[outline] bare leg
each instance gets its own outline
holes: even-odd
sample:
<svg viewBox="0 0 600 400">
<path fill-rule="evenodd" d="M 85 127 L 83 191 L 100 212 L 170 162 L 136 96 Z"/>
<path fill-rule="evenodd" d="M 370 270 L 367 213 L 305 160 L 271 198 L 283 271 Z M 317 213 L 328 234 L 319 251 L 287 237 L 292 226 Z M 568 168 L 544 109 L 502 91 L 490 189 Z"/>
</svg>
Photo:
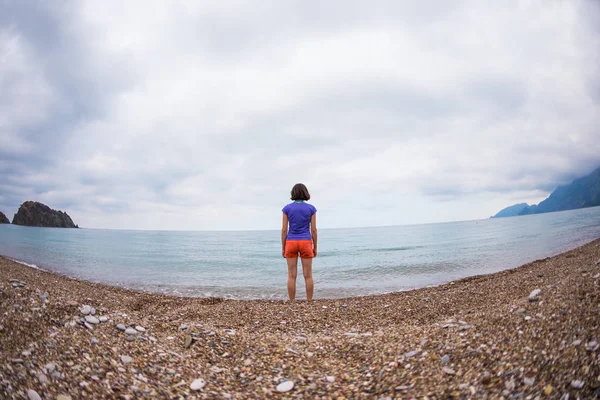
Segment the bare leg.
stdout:
<svg viewBox="0 0 600 400">
<path fill-rule="evenodd" d="M 288 266 L 288 276 L 287 285 L 289 300 L 294 301 L 295 300 L 296 288 L 297 264 L 298 257 L 292 258 L 286 258 Z"/>
<path fill-rule="evenodd" d="M 314 284 L 312 274 L 312 258 L 302 258 L 301 260 L 304 278 L 305 280 L 306 288 L 307 300 L 312 300 L 314 288 Z"/>
</svg>

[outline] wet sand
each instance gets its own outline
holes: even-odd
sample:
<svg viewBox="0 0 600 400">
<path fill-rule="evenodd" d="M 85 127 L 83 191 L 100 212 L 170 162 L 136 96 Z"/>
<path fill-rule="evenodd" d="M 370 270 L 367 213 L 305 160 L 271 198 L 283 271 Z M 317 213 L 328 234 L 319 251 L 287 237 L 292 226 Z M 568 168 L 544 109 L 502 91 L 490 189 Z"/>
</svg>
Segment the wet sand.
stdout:
<svg viewBox="0 0 600 400">
<path fill-rule="evenodd" d="M 568 393 L 571 398 L 594 398 L 600 391 L 600 239 L 572 251 L 499 273 L 468 278 L 435 287 L 377 296 L 343 299 L 288 302 L 259 300 L 243 301 L 215 299 L 183 298 L 138 292 L 76 280 L 31 268 L 0 257 L 0 398 L 68 399 L 93 398 L 302 398 L 306 399 L 355 398 L 560 398 Z M 285 381 L 293 381 L 293 388 L 281 394 L 277 388 L 284 389 Z M 530 300 L 528 295 L 537 288 L 541 293 Z M 132 336 L 115 327 L 134 329 Z M 94 316 L 85 313 L 95 308 Z M 318 280 L 315 295 L 318 299 Z"/>
</svg>

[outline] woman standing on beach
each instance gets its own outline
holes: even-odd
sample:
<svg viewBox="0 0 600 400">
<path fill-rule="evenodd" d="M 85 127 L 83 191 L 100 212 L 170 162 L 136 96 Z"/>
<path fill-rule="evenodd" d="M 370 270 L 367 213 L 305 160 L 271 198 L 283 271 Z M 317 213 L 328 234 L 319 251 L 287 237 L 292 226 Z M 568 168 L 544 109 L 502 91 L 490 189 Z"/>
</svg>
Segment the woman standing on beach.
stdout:
<svg viewBox="0 0 600 400">
<path fill-rule="evenodd" d="M 308 190 L 304 184 L 298 183 L 291 189 L 291 200 L 294 201 L 283 208 L 282 233 L 281 237 L 282 243 L 282 256 L 287 259 L 288 271 L 288 279 L 287 283 L 288 295 L 291 301 L 295 300 L 296 288 L 297 267 L 298 255 L 301 258 L 302 268 L 306 286 L 307 300 L 312 300 L 314 287 L 312 275 L 312 260 L 317 254 L 317 245 L 316 208 L 312 205 L 305 202 L 311 198 Z"/>
</svg>

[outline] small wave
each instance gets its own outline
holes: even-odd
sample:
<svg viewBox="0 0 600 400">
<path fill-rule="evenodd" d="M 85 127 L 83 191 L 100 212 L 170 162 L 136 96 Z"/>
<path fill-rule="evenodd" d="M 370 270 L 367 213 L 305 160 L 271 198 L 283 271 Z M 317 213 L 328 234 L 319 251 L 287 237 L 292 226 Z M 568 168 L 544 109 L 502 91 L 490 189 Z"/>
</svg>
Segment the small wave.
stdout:
<svg viewBox="0 0 600 400">
<path fill-rule="evenodd" d="M 43 271 L 45 270 L 39 267 L 35 264 L 32 264 L 22 261 L 8 257 L 11 261 L 24 265 L 37 270 Z"/>
<path fill-rule="evenodd" d="M 417 249 L 425 247 L 423 246 L 404 246 L 402 247 L 397 247 L 381 248 L 367 249 L 364 251 L 379 252 L 388 252 L 403 251 Z"/>
</svg>

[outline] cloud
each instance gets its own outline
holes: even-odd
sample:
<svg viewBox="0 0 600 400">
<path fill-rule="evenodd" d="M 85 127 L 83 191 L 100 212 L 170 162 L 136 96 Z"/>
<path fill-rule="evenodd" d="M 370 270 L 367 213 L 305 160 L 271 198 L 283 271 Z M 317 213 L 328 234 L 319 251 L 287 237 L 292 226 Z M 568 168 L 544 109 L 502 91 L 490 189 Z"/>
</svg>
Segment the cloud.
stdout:
<svg viewBox="0 0 600 400">
<path fill-rule="evenodd" d="M 365 6 L 343 2 L 281 2 L 273 5 L 233 2 L 65 2 L 60 4 L 29 1 L 0 4 L 0 166 L 0 209 L 9 213 L 27 199 L 47 202 L 51 207 L 67 209 L 80 226 L 152 229 L 257 229 L 278 227 L 280 207 L 287 201 L 289 188 L 298 181 L 307 182 L 320 211 L 322 226 L 385 225 L 487 217 L 513 201 L 539 202 L 555 187 L 600 166 L 598 131 L 600 124 L 600 30 L 600 7 L 592 1 L 487 3 L 473 1 L 387 2 Z"/>
</svg>

